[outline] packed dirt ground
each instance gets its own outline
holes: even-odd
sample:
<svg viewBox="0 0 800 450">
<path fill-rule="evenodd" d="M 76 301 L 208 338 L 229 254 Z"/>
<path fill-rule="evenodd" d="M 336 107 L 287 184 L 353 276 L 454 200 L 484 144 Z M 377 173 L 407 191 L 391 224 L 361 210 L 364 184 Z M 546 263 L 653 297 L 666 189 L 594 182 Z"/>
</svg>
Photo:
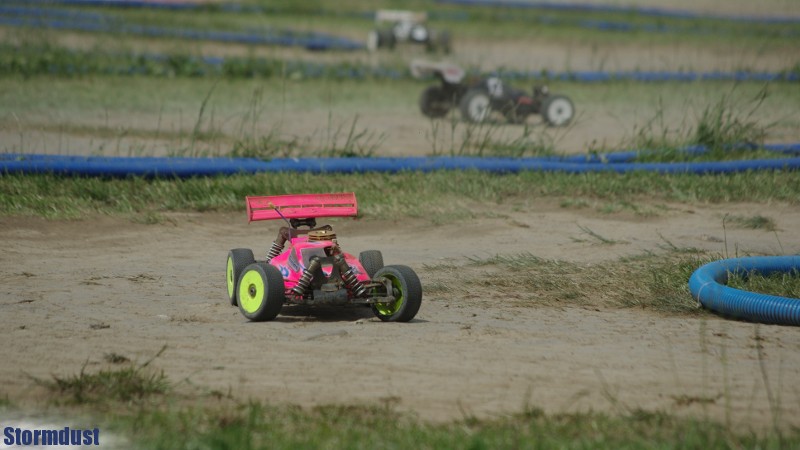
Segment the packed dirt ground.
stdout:
<svg viewBox="0 0 800 450">
<path fill-rule="evenodd" d="M 308 406 L 332 403 L 388 404 L 430 420 L 451 420 L 468 416 L 493 417 L 537 406 L 548 412 L 660 410 L 727 421 L 737 428 L 800 425 L 800 395 L 794 382 L 800 378 L 800 329 L 732 321 L 709 314 L 685 316 L 598 304 L 535 304 L 520 307 L 487 287 L 465 295 L 426 294 L 418 317 L 409 324 L 383 324 L 367 310 L 286 308 L 273 323 L 249 323 L 225 300 L 224 261 L 229 248 L 252 247 L 260 256 L 274 236 L 274 228 L 262 223 L 248 225 L 242 214 L 172 214 L 166 223 L 151 225 L 102 216 L 75 221 L 53 221 L 24 217 L 0 217 L 0 326 L 4 331 L 0 352 L 0 395 L 24 406 L 43 395 L 33 379 L 105 368 L 104 354 L 118 354 L 143 363 L 166 345 L 168 350 L 153 363 L 182 389 L 231 393 L 235 398 Z M 525 253 L 584 264 L 611 263 L 621 257 L 664 251 L 665 241 L 727 255 L 800 253 L 800 210 L 785 204 L 674 204 L 665 213 L 645 218 L 561 208 L 548 201 L 532 201 L 524 211 L 500 207 L 495 217 L 464 223 L 432 224 L 424 220 L 380 221 L 376 220 L 332 221 L 347 252 L 382 249 L 386 262 L 410 265 L 420 276 L 424 288 L 440 283 L 458 283 L 459 273 L 441 273 L 430 267 L 440 263 L 466 264 L 468 258 Z M 572 69 L 618 69 L 666 70 L 677 65 L 695 70 L 732 70 L 741 56 L 685 48 L 662 54 L 649 47 L 609 52 L 588 47 L 572 51 Z M 593 142 L 617 143 L 630 136 L 632 119 L 648 120 L 658 113 L 656 105 L 630 107 L 612 114 L 599 105 L 578 105 L 579 121 L 559 142 L 566 151 L 583 152 Z M 411 102 L 394 116 L 372 117 L 361 123 L 368 129 L 392 132 L 386 154 L 403 154 L 430 144 L 424 133 L 431 127 Z M 704 1 L 671 2 L 676 8 L 736 14 L 765 13 L 800 15 L 794 2 Z M 53 152 L 57 145 L 86 149 L 93 137 L 32 130 L 25 138 L 30 151 Z M 725 214 L 772 217 L 778 228 L 775 232 L 722 228 Z M 325 113 L 286 115 L 287 134 L 296 134 L 325 120 Z M 765 70 L 784 69 L 779 55 L 767 52 L 747 60 Z M 465 59 L 514 58 L 515 47 L 503 53 L 479 46 Z M 537 47 L 537 54 L 552 55 L 551 70 L 565 70 L 564 48 Z M 6 150 L 21 138 L 19 129 L 0 130 L 0 141 Z M 796 128 L 772 139 L 778 141 L 800 141 Z M 586 228 L 616 243 L 606 245 L 586 235 Z M 798 61 L 798 46 L 787 49 L 786 60 Z M 653 7 L 657 2 L 641 1 L 634 4 Z"/>
<path fill-rule="evenodd" d="M 797 425 L 800 397 L 792 382 L 800 377 L 800 330 L 792 327 L 756 325 L 705 314 L 685 316 L 604 305 L 602 299 L 584 305 L 536 302 L 537 285 L 529 286 L 533 299 L 525 306 L 488 286 L 465 294 L 446 293 L 432 287 L 455 284 L 479 268 L 443 272 L 435 267 L 445 263 L 463 266 L 469 259 L 528 252 L 539 257 L 588 264 L 613 264 L 619 257 L 663 252 L 667 242 L 720 254 L 790 254 L 800 251 L 800 212 L 784 205 L 672 205 L 668 213 L 649 218 L 564 209 L 545 201 L 533 202 L 528 210 L 499 209 L 497 218 L 437 225 L 424 221 L 332 220 L 343 248 L 353 253 L 368 249 L 382 249 L 387 264 L 407 264 L 415 269 L 428 290 L 416 320 L 406 324 L 382 323 L 367 309 L 315 309 L 286 307 L 274 323 L 250 323 L 226 301 L 223 264 L 229 248 L 250 247 L 259 255 L 266 251 L 275 231 L 267 222 L 248 224 L 242 214 L 174 214 L 162 225 L 141 225 L 122 218 L 96 217 L 78 221 L 49 221 L 31 218 L 0 218 L 2 293 L 0 324 L 5 331 L 0 353 L 2 394 L 24 405 L 41 392 L 31 377 L 44 379 L 107 367 L 104 356 L 117 353 L 141 364 L 166 345 L 168 350 L 153 363 L 183 390 L 228 392 L 236 398 L 309 406 L 332 403 L 388 404 L 430 420 L 452 420 L 466 416 L 493 417 L 535 407 L 551 412 L 592 410 L 622 412 L 640 408 L 706 416 L 740 426 Z M 722 228 L 724 214 L 762 214 L 775 220 L 778 232 Z M 615 243 L 605 244 L 586 233 L 586 229 Z"/>
</svg>

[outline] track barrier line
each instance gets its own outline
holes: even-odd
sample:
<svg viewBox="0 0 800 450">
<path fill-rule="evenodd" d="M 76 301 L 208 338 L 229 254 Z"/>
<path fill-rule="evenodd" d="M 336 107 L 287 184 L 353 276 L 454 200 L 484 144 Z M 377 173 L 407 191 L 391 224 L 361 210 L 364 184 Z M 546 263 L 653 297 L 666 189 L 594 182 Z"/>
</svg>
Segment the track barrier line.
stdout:
<svg viewBox="0 0 800 450">
<path fill-rule="evenodd" d="M 646 171 L 663 174 L 720 174 L 762 170 L 800 170 L 800 156 L 774 159 L 657 163 L 631 162 L 635 156 L 630 152 L 618 152 L 601 155 L 542 158 L 420 157 L 393 158 L 389 157 L 361 158 L 282 158 L 266 161 L 250 158 L 181 158 L 74 156 L 35 154 L 0 154 L 0 173 L 40 174 L 49 173 L 71 176 L 93 176 L 116 177 L 138 176 L 147 177 L 184 177 L 226 175 L 268 172 L 343 173 L 347 174 L 373 172 L 394 173 L 406 171 L 475 170 L 500 174 L 527 171 L 561 172 L 577 174 L 595 172 L 629 173 L 639 171 Z M 773 151 L 795 155 L 800 144 L 774 145 Z M 687 151 L 701 151 L 703 148 L 691 147 Z"/>
</svg>

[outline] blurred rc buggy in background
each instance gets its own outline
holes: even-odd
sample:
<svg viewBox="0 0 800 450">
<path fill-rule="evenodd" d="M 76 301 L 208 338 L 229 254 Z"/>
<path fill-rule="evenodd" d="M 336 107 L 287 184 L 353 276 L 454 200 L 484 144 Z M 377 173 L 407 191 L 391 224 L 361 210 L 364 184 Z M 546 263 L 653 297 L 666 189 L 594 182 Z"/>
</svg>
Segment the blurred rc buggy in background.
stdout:
<svg viewBox="0 0 800 450">
<path fill-rule="evenodd" d="M 547 86 L 534 86 L 531 93 L 506 85 L 502 79 L 493 76 L 482 78 L 474 82 L 465 82 L 466 72 L 460 67 L 452 63 L 416 60 L 411 63 L 410 69 L 414 78 L 424 78 L 432 76 L 439 79 L 440 83 L 426 88 L 421 95 L 419 102 L 420 109 L 425 116 L 433 118 L 445 117 L 452 108 L 457 107 L 465 120 L 476 123 L 485 122 L 495 112 L 499 113 L 511 123 L 524 123 L 529 115 L 540 114 L 545 123 L 551 126 L 567 126 L 574 117 L 575 109 L 571 100 L 567 96 L 550 93 Z"/>
<path fill-rule="evenodd" d="M 451 39 L 448 32 L 434 30 L 427 26 L 427 14 L 423 12 L 417 12 L 397 10 L 378 10 L 375 15 L 376 28 L 369 33 L 367 40 L 367 47 L 371 52 L 381 48 L 394 49 L 398 43 L 410 43 L 424 45 L 427 51 L 432 52 L 440 51 L 444 53 L 451 53 Z"/>
</svg>

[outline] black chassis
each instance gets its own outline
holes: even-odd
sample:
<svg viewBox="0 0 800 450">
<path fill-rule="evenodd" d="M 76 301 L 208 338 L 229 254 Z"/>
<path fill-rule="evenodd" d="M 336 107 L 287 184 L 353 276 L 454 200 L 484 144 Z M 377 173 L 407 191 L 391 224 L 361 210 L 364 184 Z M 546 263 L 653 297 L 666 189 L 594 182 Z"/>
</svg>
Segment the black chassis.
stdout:
<svg viewBox="0 0 800 450">
<path fill-rule="evenodd" d="M 488 96 L 490 109 L 500 113 L 509 121 L 513 123 L 523 123 L 529 115 L 541 114 L 543 106 L 551 97 L 548 87 L 544 85 L 534 85 L 531 92 L 507 85 L 500 77 L 487 77 L 471 83 L 455 82 L 448 81 L 441 72 L 436 72 L 435 76 L 439 79 L 440 84 L 427 87 L 423 92 L 419 101 L 420 108 L 425 116 L 433 118 L 445 117 L 452 108 L 460 108 L 464 117 L 470 121 L 480 121 L 472 119 L 466 112 L 467 105 L 463 104 L 467 97 L 479 92 Z M 569 100 L 562 96 L 557 96 L 564 99 Z M 551 123 L 551 125 L 564 125 Z M 545 121 L 549 123 L 546 116 Z"/>
</svg>

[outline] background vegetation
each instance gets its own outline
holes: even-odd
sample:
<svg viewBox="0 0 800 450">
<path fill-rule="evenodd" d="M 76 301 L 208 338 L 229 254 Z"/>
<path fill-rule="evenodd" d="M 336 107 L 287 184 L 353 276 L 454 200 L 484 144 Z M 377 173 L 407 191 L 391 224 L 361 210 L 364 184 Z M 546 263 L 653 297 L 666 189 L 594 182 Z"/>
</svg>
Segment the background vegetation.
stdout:
<svg viewBox="0 0 800 450">
<path fill-rule="evenodd" d="M 369 57 L 362 52 L 309 53 L 302 49 L 257 48 L 115 32 L 95 33 L 0 26 L 0 152 L 68 154 L 279 157 L 302 156 L 376 156 L 385 151 L 387 130 L 377 127 L 370 116 L 400 117 L 418 115 L 415 100 L 427 82 L 409 79 L 406 66 L 410 51 Z M 659 412 L 621 409 L 618 413 L 548 414 L 532 405 L 506 417 L 481 420 L 471 417 L 445 424 L 426 423 L 396 409 L 394 405 L 324 405 L 309 410 L 236 400 L 228 393 L 200 391 L 172 381 L 156 369 L 158 357 L 141 365 L 122 355 L 107 355 L 106 366 L 36 381 L 47 392 L 35 407 L 101 421 L 140 448 L 677 448 L 795 448 L 800 446 L 800 429 L 748 430 L 699 418 L 686 418 Z M 172 213 L 185 211 L 241 213 L 244 195 L 355 190 L 367 220 L 424 218 L 435 224 L 497 215 L 487 204 L 524 208 L 540 197 L 551 199 L 565 208 L 592 208 L 601 214 L 630 213 L 643 216 L 666 213 L 668 203 L 767 203 L 794 208 L 800 201 L 800 179 L 795 172 L 751 172 L 729 175 L 693 175 L 524 173 L 500 176 L 468 171 L 452 172 L 346 175 L 270 174 L 181 179 L 119 179 L 0 175 L 0 216 L 36 216 L 59 221 L 106 213 L 148 223 L 168 222 Z M 668 46 L 787 56 L 783 74 L 798 74 L 797 40 L 800 30 L 797 23 L 761 24 L 706 18 L 655 18 L 630 12 L 598 13 L 460 7 L 423 0 L 368 2 L 362 0 L 322 1 L 245 1 L 241 9 L 212 5 L 192 10 L 163 10 L 49 6 L 54 14 L 68 14 L 74 22 L 94 13 L 113 24 L 195 30 L 284 33 L 288 23 L 296 33 L 325 32 L 360 41 L 374 25 L 371 13 L 376 7 L 428 9 L 434 23 L 469 43 L 524 41 L 584 45 L 640 45 L 658 50 Z M 759 143 L 799 126 L 800 89 L 796 83 L 722 82 L 644 84 L 619 81 L 590 85 L 567 80 L 552 82 L 552 90 L 568 92 L 578 106 L 594 115 L 619 114 L 618 125 L 629 131 L 621 142 L 595 141 L 586 152 L 639 148 L 654 150 L 639 157 L 643 162 L 778 157 L 768 152 L 734 150 L 731 143 Z M 584 305 L 598 288 L 613 307 L 650 309 L 656 314 L 700 314 L 687 292 L 686 279 L 700 264 L 719 257 L 664 241 L 663 256 L 643 255 L 600 267 L 581 267 L 524 254 L 472 259 L 462 266 L 430 265 L 426 291 L 443 296 L 493 282 L 492 271 L 511 271 L 517 276 L 509 284 L 494 287 L 511 290 L 536 278 L 543 303 Z M 422 122 L 428 139 L 417 155 L 526 156 L 557 155 L 565 132 L 531 125 L 509 130 L 498 123 L 476 128 L 450 119 Z M 731 280 L 733 287 L 798 297 L 798 274 L 777 277 L 741 277 Z M 758 215 L 727 218 L 729 225 L 775 231 L 773 219 Z M 688 144 L 706 144 L 713 152 L 696 157 L 677 150 Z M 298 133 L 289 125 L 307 116 L 315 117 L 315 128 Z M 454 284 L 448 274 L 455 270 L 471 274 L 468 283 Z M 14 412 L 28 407 L 0 398 L 0 408 Z M 603 245 L 615 244 L 588 228 L 585 235 Z M 762 69 L 744 58 L 739 69 L 754 72 Z M 530 298 L 519 297 L 515 304 L 536 307 Z M 3 5 L 31 6 L 26 2 L 11 1 Z M 632 30 L 608 30 L 626 23 Z M 208 58 L 222 53 L 225 61 Z"/>
</svg>

